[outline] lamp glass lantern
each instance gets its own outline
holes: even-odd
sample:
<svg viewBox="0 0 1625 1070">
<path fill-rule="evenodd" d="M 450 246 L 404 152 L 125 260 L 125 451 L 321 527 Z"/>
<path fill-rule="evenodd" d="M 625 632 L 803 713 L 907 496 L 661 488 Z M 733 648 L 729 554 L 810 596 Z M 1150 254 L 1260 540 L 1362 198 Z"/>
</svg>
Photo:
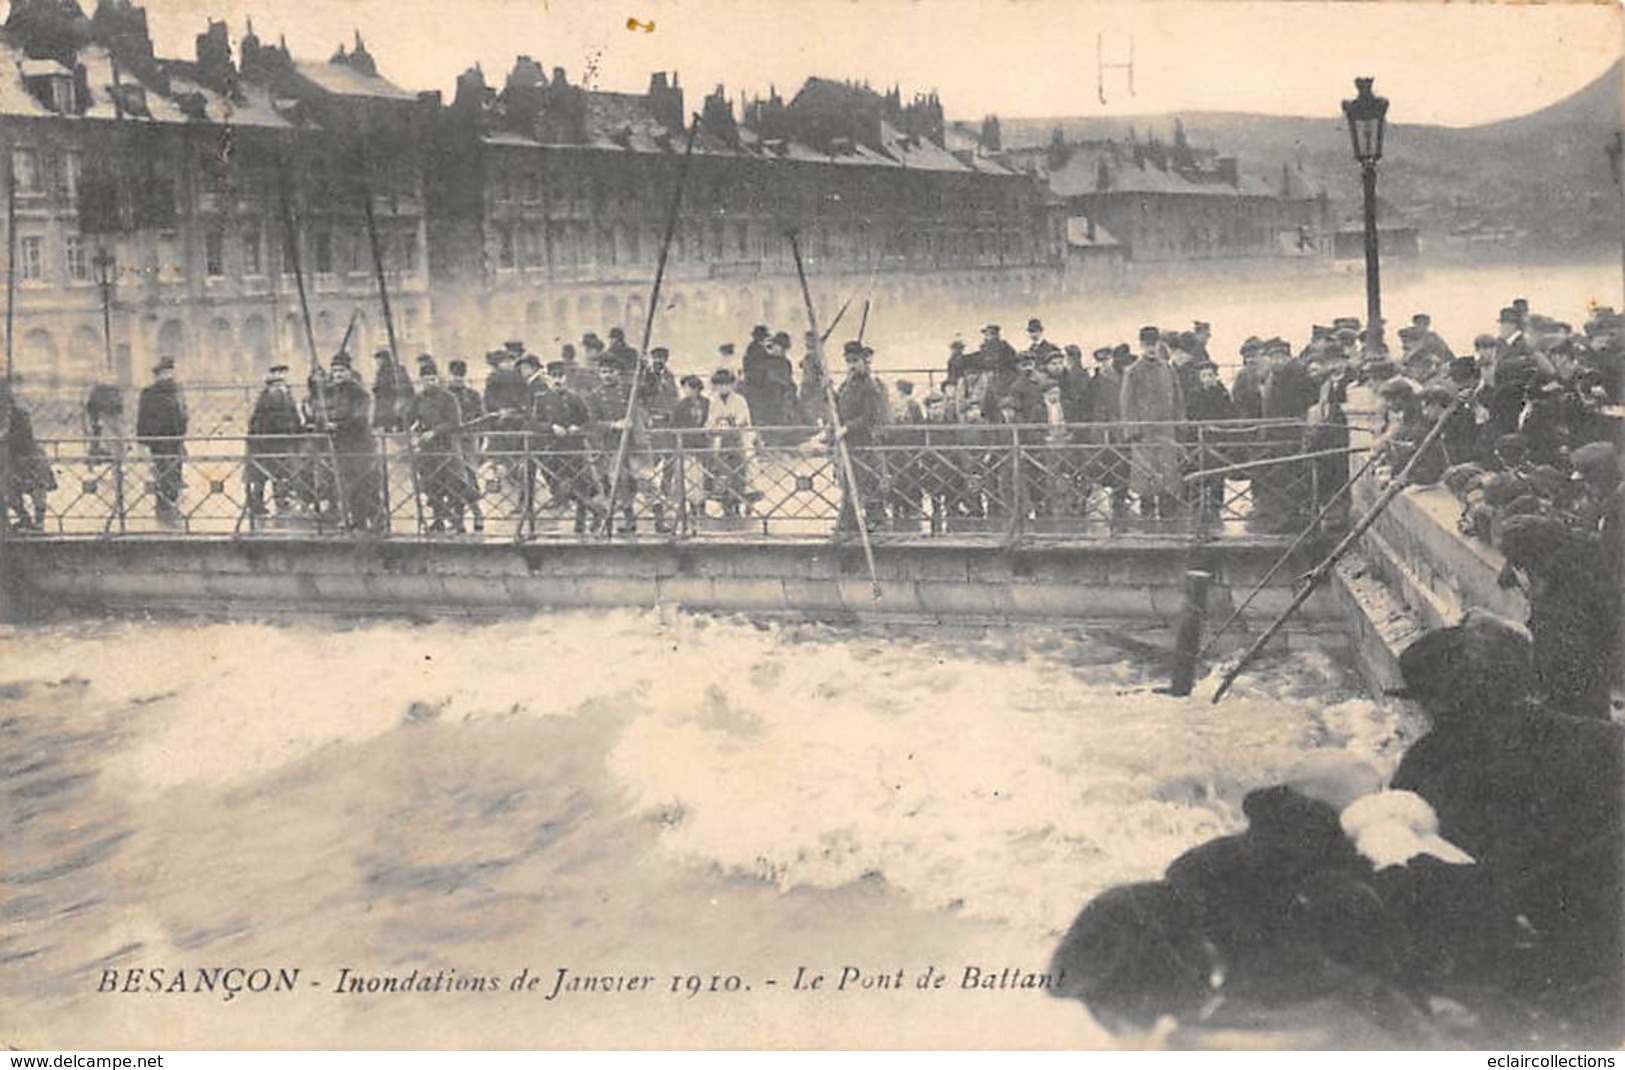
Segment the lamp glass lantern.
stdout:
<svg viewBox="0 0 1625 1070">
<path fill-rule="evenodd" d="M 1357 98 L 1341 102 L 1348 125 L 1354 157 L 1363 165 L 1371 166 L 1381 159 L 1386 118 L 1389 102 L 1386 98 L 1375 96 L 1372 91 L 1373 78 L 1356 78 Z"/>
</svg>

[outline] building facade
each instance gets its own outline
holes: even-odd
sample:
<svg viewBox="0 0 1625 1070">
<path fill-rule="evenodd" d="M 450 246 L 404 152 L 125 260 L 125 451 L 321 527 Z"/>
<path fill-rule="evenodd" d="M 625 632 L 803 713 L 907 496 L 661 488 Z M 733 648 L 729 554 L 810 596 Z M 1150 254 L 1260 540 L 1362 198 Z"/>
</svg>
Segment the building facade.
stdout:
<svg viewBox="0 0 1625 1070">
<path fill-rule="evenodd" d="M 1277 173 L 1263 174 L 1244 169 L 1237 157 L 1191 147 L 1177 124 L 1173 143 L 1101 141 L 1068 144 L 1057 139 L 1047 146 L 999 153 L 996 157 L 1014 170 L 1022 170 L 1045 181 L 1073 228 L 1102 228 L 1120 242 L 1129 260 L 1144 262 L 1271 257 L 1329 257 L 1334 226 L 1329 199 L 1323 186 L 1300 168 L 1285 166 Z"/>
<path fill-rule="evenodd" d="M 99 379 L 141 383 L 157 359 L 171 357 L 191 382 L 255 378 L 274 357 L 302 364 L 309 352 L 293 266 L 296 250 L 303 260 L 311 324 L 324 357 L 337 345 L 352 314 L 357 316 L 352 351 L 383 341 L 377 287 L 364 220 L 363 173 L 369 177 L 398 330 L 405 340 L 426 344 L 430 325 L 421 173 L 415 169 L 352 161 L 353 124 L 376 122 L 378 110 L 393 111 L 402 132 L 418 105 L 415 97 L 347 64 L 298 65 L 283 47 L 262 47 L 251 30 L 242 43 L 243 65 L 234 64 L 225 25 L 211 22 L 190 62 L 155 58 L 143 11 L 122 0 L 105 0 L 89 19 L 73 3 L 17 1 L 0 45 L 0 127 L 15 184 L 17 272 L 13 362 L 23 382 L 73 386 Z"/>
<path fill-rule="evenodd" d="M 300 367 L 343 346 L 360 355 L 393 342 L 404 360 L 423 350 L 468 358 L 516 336 L 537 350 L 618 325 L 639 342 L 662 236 L 674 226 L 659 316 L 663 341 L 713 345 L 760 321 L 793 331 L 805 316 L 790 238 L 793 233 L 823 314 L 857 289 L 879 300 L 922 306 L 997 287 L 1037 291 L 1059 276 L 1067 248 L 1056 201 L 1041 184 L 996 162 L 981 145 L 947 141 L 940 101 L 813 78 L 795 95 L 732 103 L 719 86 L 691 117 L 676 73 L 657 72 L 641 95 L 588 90 L 522 56 L 497 90 L 477 68 L 460 77 L 452 100 L 404 89 L 384 79 L 359 33 L 323 61 L 302 60 L 248 28 L 235 47 L 225 23 L 208 22 L 188 60 L 156 56 L 143 9 L 126 0 L 101 0 L 89 17 L 75 0 L 15 0 L 0 39 L 0 135 L 16 188 L 15 371 L 25 383 L 75 388 L 100 380 L 140 384 L 160 358 L 171 358 L 189 383 L 254 380 L 275 359 Z"/>
<path fill-rule="evenodd" d="M 564 71 L 521 56 L 499 91 L 475 68 L 461 77 L 440 134 L 429 140 L 431 266 L 441 343 L 465 352 L 508 334 L 542 349 L 619 325 L 636 345 L 648 310 L 651 276 L 675 201 L 676 209 L 656 339 L 696 346 L 735 336 L 757 321 L 792 327 L 805 316 L 790 238 L 794 233 L 819 306 L 828 315 L 839 294 L 860 286 L 886 300 L 927 302 L 970 290 L 1055 277 L 1063 254 L 1059 220 L 1043 187 L 976 151 L 947 149 L 940 102 L 928 95 L 904 105 L 899 94 L 813 78 L 789 102 L 775 95 L 734 108 L 719 86 L 690 119 L 676 73 L 655 73 L 645 94 L 605 93 L 570 84 Z"/>
</svg>

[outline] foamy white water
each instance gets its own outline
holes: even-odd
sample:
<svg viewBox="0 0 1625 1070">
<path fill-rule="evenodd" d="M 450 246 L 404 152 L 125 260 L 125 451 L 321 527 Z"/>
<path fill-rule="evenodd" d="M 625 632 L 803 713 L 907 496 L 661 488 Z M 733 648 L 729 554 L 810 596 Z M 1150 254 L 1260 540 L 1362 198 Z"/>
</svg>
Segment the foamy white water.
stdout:
<svg viewBox="0 0 1625 1070">
<path fill-rule="evenodd" d="M 756 623 L 656 613 L 568 613 L 493 624 L 95 623 L 9 631 L 3 635 L 6 681 L 86 680 L 78 717 L 110 728 L 115 742 L 98 753 L 97 773 L 136 809 L 170 793 L 248 791 L 311 759 L 333 759 L 431 723 L 449 734 L 558 718 L 603 722 L 612 738 L 603 767 L 639 821 L 658 824 L 657 851 L 674 863 L 765 881 L 783 889 L 840 887 L 878 877 L 915 907 L 1004 923 L 1035 937 L 1062 930 L 1085 899 L 1112 883 L 1155 876 L 1179 851 L 1240 826 L 1240 797 L 1317 748 L 1343 748 L 1386 766 L 1397 756 L 1393 714 L 1344 691 L 1337 667 L 1313 653 L 1275 662 L 1217 707 L 1206 702 L 1211 680 L 1188 701 L 1149 694 L 1158 666 L 1134 666 L 1108 644 L 1042 629 L 1013 630 L 983 637 Z M 548 755 L 484 753 L 468 777 L 549 778 Z M 476 790 L 452 772 L 436 792 Z M 500 814 L 481 835 L 502 838 Z"/>
</svg>

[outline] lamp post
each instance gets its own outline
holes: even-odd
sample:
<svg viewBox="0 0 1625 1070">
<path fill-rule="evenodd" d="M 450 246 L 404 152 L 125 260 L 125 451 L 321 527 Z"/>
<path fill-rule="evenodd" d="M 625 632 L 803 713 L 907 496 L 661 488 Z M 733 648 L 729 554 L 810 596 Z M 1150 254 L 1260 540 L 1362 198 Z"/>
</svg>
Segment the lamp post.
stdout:
<svg viewBox="0 0 1625 1070">
<path fill-rule="evenodd" d="M 1341 102 L 1349 130 L 1354 157 L 1362 169 L 1364 204 L 1364 225 L 1367 303 L 1367 351 L 1374 351 L 1381 345 L 1383 329 L 1381 318 L 1376 193 L 1377 162 L 1381 159 L 1388 100 L 1372 94 L 1373 77 L 1355 78 L 1357 98 Z"/>
<path fill-rule="evenodd" d="M 1611 165 L 1613 178 L 1620 191 L 1621 200 L 1620 209 L 1622 229 L 1620 235 L 1622 239 L 1622 272 L 1625 272 L 1625 183 L 1622 183 L 1622 153 L 1625 153 L 1625 133 L 1616 131 L 1612 140 L 1607 144 L 1606 149 Z"/>
<path fill-rule="evenodd" d="M 116 283 L 114 267 L 117 262 L 106 247 L 102 247 L 92 259 L 96 282 L 100 290 L 102 311 L 106 369 L 111 379 L 115 370 L 114 349 L 111 334 L 111 312 L 114 287 Z"/>
</svg>

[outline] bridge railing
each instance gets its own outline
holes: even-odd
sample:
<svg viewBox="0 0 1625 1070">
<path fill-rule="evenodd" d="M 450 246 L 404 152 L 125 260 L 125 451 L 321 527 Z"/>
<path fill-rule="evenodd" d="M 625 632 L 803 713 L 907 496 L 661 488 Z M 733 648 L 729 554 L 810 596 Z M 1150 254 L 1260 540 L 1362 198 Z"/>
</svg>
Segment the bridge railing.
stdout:
<svg viewBox="0 0 1625 1070">
<path fill-rule="evenodd" d="M 680 539 L 710 537 L 819 538 L 857 529 L 840 458 L 826 430 L 802 427 L 757 429 L 741 436 L 694 430 L 651 430 L 635 436 L 621 480 L 611 479 L 617 432 L 599 431 L 565 441 L 515 428 L 496 428 L 447 444 L 406 434 L 219 437 L 141 445 L 122 439 L 47 439 L 36 467 L 51 474 L 40 526 L 47 535 L 104 537 L 175 534 L 421 538 L 454 537 L 518 540 L 601 539 L 605 534 Z M 848 439 L 857 492 L 871 532 L 917 536 L 998 539 L 1099 539 L 1128 533 L 1203 534 L 1213 537 L 1295 534 L 1348 475 L 1347 440 L 1363 432 L 1283 420 L 1227 423 L 1040 425 L 937 424 L 893 426 L 870 438 L 854 432 Z"/>
</svg>

